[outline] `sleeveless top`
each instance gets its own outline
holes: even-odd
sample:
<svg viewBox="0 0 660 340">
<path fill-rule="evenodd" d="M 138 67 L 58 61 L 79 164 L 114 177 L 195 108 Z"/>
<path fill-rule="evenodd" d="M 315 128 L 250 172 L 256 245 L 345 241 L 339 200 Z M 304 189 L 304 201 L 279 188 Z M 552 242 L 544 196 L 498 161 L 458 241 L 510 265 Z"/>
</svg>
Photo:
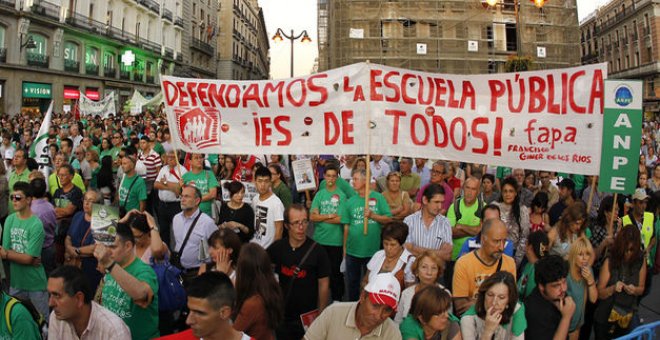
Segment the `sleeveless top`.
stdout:
<svg viewBox="0 0 660 340">
<path fill-rule="evenodd" d="M 629 310 L 636 310 L 638 306 L 637 303 L 637 297 L 626 293 L 623 291 L 619 293 L 616 292 L 606 299 L 600 301 L 594 314 L 594 320 L 603 324 L 607 323 L 612 308 L 615 304 Z M 608 262 L 610 272 L 610 276 L 606 286 L 608 287 L 614 285 L 617 281 L 621 281 L 625 284 L 639 285 L 639 272 L 644 261 L 643 257 L 641 257 L 630 264 L 622 263 L 620 268 L 612 268 L 611 262 Z"/>
</svg>

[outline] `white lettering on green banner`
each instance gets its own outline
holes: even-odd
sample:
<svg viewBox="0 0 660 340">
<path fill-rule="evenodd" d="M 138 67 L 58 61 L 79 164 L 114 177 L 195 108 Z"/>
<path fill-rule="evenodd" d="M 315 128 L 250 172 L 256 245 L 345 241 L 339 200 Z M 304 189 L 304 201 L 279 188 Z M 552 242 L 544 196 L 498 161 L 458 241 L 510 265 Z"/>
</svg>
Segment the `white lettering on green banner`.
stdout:
<svg viewBox="0 0 660 340">
<path fill-rule="evenodd" d="M 605 103 L 603 124 L 602 147 L 600 171 L 599 190 L 605 192 L 632 194 L 635 189 L 637 182 L 638 166 L 640 154 L 640 147 L 642 124 L 642 97 L 643 92 L 642 81 L 605 80 Z"/>
<path fill-rule="evenodd" d="M 22 93 L 24 98 L 45 98 L 50 99 L 52 96 L 52 85 L 50 84 L 37 83 L 27 82 L 23 82 L 23 86 Z"/>
</svg>

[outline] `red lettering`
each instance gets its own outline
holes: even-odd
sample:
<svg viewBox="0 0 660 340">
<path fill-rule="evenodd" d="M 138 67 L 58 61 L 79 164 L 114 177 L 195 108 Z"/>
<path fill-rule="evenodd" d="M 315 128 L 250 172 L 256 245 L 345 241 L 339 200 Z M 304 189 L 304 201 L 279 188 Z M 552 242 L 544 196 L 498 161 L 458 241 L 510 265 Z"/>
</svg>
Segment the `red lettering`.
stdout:
<svg viewBox="0 0 660 340">
<path fill-rule="evenodd" d="M 223 107 L 227 107 L 226 106 L 224 98 L 224 91 L 226 87 L 226 84 L 220 84 L 216 92 L 216 85 L 215 83 L 211 83 L 208 90 L 210 103 L 211 105 L 209 106 L 215 106 L 215 101 L 217 101 L 219 106 Z"/>
<path fill-rule="evenodd" d="M 576 83 L 578 77 L 583 76 L 587 73 L 583 70 L 577 72 L 570 76 L 569 81 L 569 87 L 568 92 L 569 100 L 569 104 L 572 110 L 573 110 L 577 113 L 583 114 L 586 112 L 586 108 L 578 105 L 575 102 L 575 96 L 574 98 L 575 92 L 574 93 L 575 81 Z"/>
<path fill-rule="evenodd" d="M 338 140 L 340 135 L 338 130 L 340 129 L 338 120 L 335 116 L 333 112 L 325 112 L 324 115 L 325 137 L 325 145 L 334 145 Z M 335 132 L 331 134 L 331 127 L 333 132 Z"/>
<path fill-rule="evenodd" d="M 261 131 L 259 121 L 259 119 L 256 112 L 253 112 L 253 122 L 255 129 L 255 145 L 258 146 L 260 145 L 260 137 Z"/>
<path fill-rule="evenodd" d="M 376 91 L 384 85 L 381 82 L 376 80 L 376 77 L 381 75 L 383 70 L 373 69 L 371 70 L 370 71 L 370 90 L 371 88 L 370 96 L 370 100 L 375 101 L 382 101 L 383 99 L 383 94 Z"/>
<path fill-rule="evenodd" d="M 491 94 L 490 109 L 491 112 L 495 112 L 497 109 L 497 102 L 498 98 L 503 96 L 505 93 L 505 87 L 504 83 L 498 80 L 489 80 L 488 83 L 490 90 Z"/>
<path fill-rule="evenodd" d="M 472 148 L 472 153 L 483 154 L 487 154 L 489 145 L 488 140 L 488 135 L 483 131 L 479 130 L 479 125 L 489 124 L 489 117 L 479 117 L 474 119 L 472 123 L 471 131 L 472 135 L 475 139 L 480 139 L 482 142 L 482 147 L 478 148 Z"/>
<path fill-rule="evenodd" d="M 289 102 L 295 107 L 300 107 L 305 103 L 306 99 L 307 91 L 304 83 L 304 79 L 296 79 L 291 82 L 287 85 L 286 94 L 286 96 Z M 300 90 L 301 94 L 299 100 L 296 100 L 293 96 L 292 92 L 292 88 L 296 83 L 300 83 Z"/>
<path fill-rule="evenodd" d="M 412 97 L 408 96 L 408 81 L 411 79 L 415 79 L 415 76 L 411 74 L 404 74 L 402 78 L 401 85 L 402 89 L 401 90 L 402 94 L 403 102 L 409 104 L 415 104 L 415 99 Z"/>
<path fill-rule="evenodd" d="M 436 106 L 443 107 L 445 106 L 445 102 L 443 98 L 442 97 L 446 94 L 447 90 L 444 85 L 445 81 L 444 79 L 436 78 L 435 77 L 436 89 L 437 87 L 436 98 Z"/>
<path fill-rule="evenodd" d="M 450 127 L 451 135 L 450 133 L 452 144 L 456 150 L 460 151 L 464 150 L 466 146 L 467 132 L 467 126 L 465 120 L 461 117 L 456 117 L 452 122 Z M 460 144 L 457 143 L 456 138 L 457 125 L 461 125 L 460 136 Z"/>
<path fill-rule="evenodd" d="M 279 146 L 285 146 L 290 145 L 292 138 L 291 131 L 282 125 L 284 122 L 288 122 L 290 121 L 290 117 L 286 116 L 279 116 L 274 119 L 274 124 L 277 131 L 284 136 L 284 140 L 281 140 L 277 142 L 278 147 Z"/>
<path fill-rule="evenodd" d="M 546 100 L 544 94 L 545 89 L 546 85 L 544 81 L 541 77 L 535 76 L 529 77 L 530 89 L 529 88 L 530 96 L 529 107 L 528 109 L 529 113 L 537 113 L 542 112 L 546 105 Z"/>
<path fill-rule="evenodd" d="M 601 70 L 598 69 L 594 71 L 594 75 L 592 79 L 592 84 L 590 92 L 589 113 L 593 114 L 594 110 L 595 102 L 597 99 L 600 103 L 600 111 L 602 115 L 604 108 L 604 88 L 603 75 Z"/>
<path fill-rule="evenodd" d="M 267 146 L 271 146 L 271 142 L 270 138 L 272 135 L 272 128 L 268 125 L 271 125 L 271 121 L 270 117 L 262 117 L 258 120 L 260 120 L 262 134 L 261 135 L 261 145 Z"/>
<path fill-rule="evenodd" d="M 195 93 L 195 88 L 197 85 L 197 83 L 192 82 L 188 82 L 186 87 L 188 91 L 188 95 L 190 96 L 192 106 L 197 106 L 196 94 Z"/>
<path fill-rule="evenodd" d="M 423 115 L 419 114 L 414 114 L 411 118 L 410 132 L 411 134 L 412 140 L 415 145 L 423 145 L 427 144 L 429 137 L 429 128 L 428 124 Z M 424 133 L 423 137 L 421 139 L 417 137 L 416 124 L 417 120 L 421 122 Z"/>
<path fill-rule="evenodd" d="M 207 107 L 211 106 L 207 100 L 207 93 L 206 88 L 208 87 L 209 83 L 204 82 L 199 84 L 197 88 L 197 94 L 199 99 L 202 106 Z"/>
<path fill-rule="evenodd" d="M 389 109 L 385 110 L 385 115 L 388 116 L 392 116 L 394 117 L 393 126 L 392 133 L 393 131 L 392 142 L 395 145 L 399 144 L 398 143 L 398 137 L 399 127 L 400 117 L 404 117 L 408 114 L 405 111 L 401 110 L 400 110 Z"/>
<path fill-rule="evenodd" d="M 453 108 L 458 108 L 459 102 L 455 97 L 455 90 L 452 81 L 447 81 L 447 84 L 449 88 L 449 100 L 448 107 Z"/>
<path fill-rule="evenodd" d="M 552 74 L 550 74 L 547 79 L 548 83 L 548 97 L 547 104 L 548 102 L 548 107 L 547 109 L 549 113 L 556 114 L 560 114 L 560 108 L 559 104 L 555 103 L 554 104 L 555 97 L 555 93 L 554 78 Z"/>
<path fill-rule="evenodd" d="M 354 114 L 352 110 L 342 110 L 342 125 L 343 135 L 342 133 L 343 144 L 354 144 L 354 139 L 353 134 L 354 130 L 354 126 L 352 122 Z"/>
<path fill-rule="evenodd" d="M 243 95 L 243 101 L 242 105 L 243 107 L 247 107 L 248 105 L 248 101 L 254 101 L 259 107 L 263 107 L 263 102 L 262 104 L 261 98 L 259 94 L 259 85 L 255 83 L 249 85 L 248 86 Z"/>
<path fill-rule="evenodd" d="M 393 95 L 391 96 L 386 97 L 385 100 L 389 102 L 399 102 L 401 93 L 399 87 L 392 80 L 391 82 L 391 78 L 395 76 L 399 76 L 399 72 L 397 71 L 392 71 L 387 73 L 384 77 L 384 84 L 385 86 L 393 91 Z"/>
<path fill-rule="evenodd" d="M 269 93 L 276 93 L 278 101 L 278 107 L 283 107 L 284 103 L 283 96 L 283 92 L 284 82 L 280 81 L 276 83 L 268 82 L 264 87 L 263 93 L 264 103 L 265 107 L 270 107 L 269 99 Z"/>
<path fill-rule="evenodd" d="M 317 79 L 323 78 L 323 79 L 327 78 L 327 74 L 323 73 L 315 74 L 309 77 L 307 81 L 307 88 L 312 92 L 317 93 L 321 96 L 319 100 L 310 101 L 309 104 L 310 107 L 315 107 L 320 105 L 326 102 L 328 98 L 328 92 L 325 87 L 316 85 L 314 82 Z"/>
<path fill-rule="evenodd" d="M 172 106 L 174 104 L 178 97 L 178 90 L 176 85 L 169 81 L 166 80 L 162 82 L 163 86 L 163 87 L 165 94 L 166 101 L 168 106 Z"/>
<path fill-rule="evenodd" d="M 471 102 L 470 108 L 475 111 L 476 103 L 476 97 L 475 90 L 470 81 L 464 81 L 463 84 L 462 94 L 460 104 L 460 108 L 464 108 L 466 103 L 469 98 Z M 421 92 L 421 87 L 420 90 Z"/>
<path fill-rule="evenodd" d="M 445 121 L 441 116 L 437 115 L 433 115 L 432 122 L 434 131 L 435 139 L 435 146 L 438 147 L 443 148 L 447 146 L 449 141 L 448 136 L 447 138 L 448 133 L 447 128 Z M 442 141 L 438 141 L 440 136 L 443 137 Z M 438 128 L 440 128 L 441 132 L 439 134 Z"/>
<path fill-rule="evenodd" d="M 225 94 L 226 100 L 228 107 L 233 108 L 235 108 L 239 106 L 240 102 L 240 89 L 238 85 L 236 84 L 229 84 L 227 88 L 227 90 Z M 231 93 L 234 92 L 233 94 Z"/>
<path fill-rule="evenodd" d="M 187 95 L 188 96 L 185 90 L 185 83 L 183 82 L 177 82 L 176 84 L 179 91 L 180 98 L 179 102 L 179 106 L 189 106 L 189 104 L 186 100 Z"/>
</svg>

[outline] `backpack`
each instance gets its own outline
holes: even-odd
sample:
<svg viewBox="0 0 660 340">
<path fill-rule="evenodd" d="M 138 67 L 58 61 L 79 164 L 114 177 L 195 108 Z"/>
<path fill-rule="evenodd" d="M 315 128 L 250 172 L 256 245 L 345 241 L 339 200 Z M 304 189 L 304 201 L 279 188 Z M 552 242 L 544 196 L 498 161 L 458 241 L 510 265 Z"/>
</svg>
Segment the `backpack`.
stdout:
<svg viewBox="0 0 660 340">
<path fill-rule="evenodd" d="M 150 265 L 156 274 L 159 287 L 158 291 L 159 307 L 159 311 L 168 312 L 179 310 L 185 306 L 187 301 L 187 296 L 182 283 L 181 274 L 181 270 L 170 263 L 167 255 L 163 261 L 157 262 L 152 257 L 150 260 Z"/>
<path fill-rule="evenodd" d="M 11 335 L 13 332 L 11 321 L 11 314 L 15 305 L 19 304 L 23 305 L 29 313 L 34 321 L 37 325 L 41 335 L 43 339 L 47 338 L 43 335 L 47 333 L 47 324 L 44 316 L 40 313 L 29 299 L 24 299 L 17 297 L 11 296 L 7 302 L 4 309 L 4 316 L 6 325 L 8 330 Z"/>
<path fill-rule="evenodd" d="M 455 200 L 454 205 L 454 210 L 456 218 L 456 222 L 458 223 L 458 221 L 462 218 L 462 214 L 460 210 L 460 203 L 461 197 L 460 197 Z M 482 195 L 477 195 L 477 202 L 478 206 L 476 212 L 475 211 L 475 216 L 481 219 L 482 218 L 483 200 Z"/>
</svg>

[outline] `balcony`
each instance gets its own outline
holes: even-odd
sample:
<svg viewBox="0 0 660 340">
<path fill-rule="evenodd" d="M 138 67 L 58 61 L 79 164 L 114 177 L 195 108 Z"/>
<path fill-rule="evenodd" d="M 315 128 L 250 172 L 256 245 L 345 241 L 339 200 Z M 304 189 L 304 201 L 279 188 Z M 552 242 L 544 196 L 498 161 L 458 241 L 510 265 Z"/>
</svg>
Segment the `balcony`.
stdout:
<svg viewBox="0 0 660 340">
<path fill-rule="evenodd" d="M 3 47 L 4 48 L 0 48 L 0 62 L 6 62 L 7 53 L 7 49 Z"/>
<path fill-rule="evenodd" d="M 137 82 L 144 82 L 144 74 L 142 73 L 137 72 L 139 71 L 134 71 L 133 74 L 133 80 Z"/>
<path fill-rule="evenodd" d="M 174 22 L 175 27 L 176 26 L 180 26 L 178 27 L 182 28 L 184 27 L 184 23 L 183 18 L 177 16 Z"/>
<path fill-rule="evenodd" d="M 68 72 L 79 73 L 80 71 L 80 62 L 75 60 L 71 60 L 65 59 L 64 62 L 64 70 Z"/>
<path fill-rule="evenodd" d="M 120 79 L 125 80 L 130 80 L 130 71 L 126 70 L 120 70 Z"/>
<path fill-rule="evenodd" d="M 116 76 L 116 71 L 114 68 L 110 68 L 104 67 L 103 74 L 106 77 L 111 78 L 115 78 Z"/>
<path fill-rule="evenodd" d="M 150 75 L 146 76 L 146 82 L 150 84 L 156 83 L 155 82 L 155 77 L 153 76 L 148 76 Z"/>
<path fill-rule="evenodd" d="M 99 67 L 98 65 L 90 64 L 86 64 L 85 67 L 85 73 L 89 75 L 98 75 L 99 71 Z"/>
<path fill-rule="evenodd" d="M 173 20 L 173 15 L 172 11 L 167 9 L 163 9 L 161 17 L 165 19 L 168 19 L 171 23 Z"/>
<path fill-rule="evenodd" d="M 0 0 L 0 6 L 15 7 L 15 0 Z"/>
<path fill-rule="evenodd" d="M 165 49 L 165 53 L 164 55 L 166 58 L 173 59 L 174 53 L 174 52 L 171 48 L 167 48 Z"/>
<path fill-rule="evenodd" d="M 213 57 L 214 53 L 214 49 L 210 44 L 206 43 L 199 39 L 193 37 L 192 42 L 192 47 L 212 57 Z"/>
<path fill-rule="evenodd" d="M 159 3 L 153 0 L 138 0 L 137 2 L 142 5 L 146 7 L 152 11 L 156 14 L 160 14 L 160 7 Z"/>
<path fill-rule="evenodd" d="M 34 66 L 42 68 L 48 68 L 49 66 L 49 57 L 46 55 L 39 54 L 35 53 L 27 53 L 26 57 L 28 66 Z"/>
<path fill-rule="evenodd" d="M 41 1 L 38 3 L 33 4 L 31 8 L 31 12 L 36 13 L 34 14 L 45 16 L 59 21 L 60 15 L 60 6 L 56 4 L 51 3 L 47 1 Z"/>
</svg>

